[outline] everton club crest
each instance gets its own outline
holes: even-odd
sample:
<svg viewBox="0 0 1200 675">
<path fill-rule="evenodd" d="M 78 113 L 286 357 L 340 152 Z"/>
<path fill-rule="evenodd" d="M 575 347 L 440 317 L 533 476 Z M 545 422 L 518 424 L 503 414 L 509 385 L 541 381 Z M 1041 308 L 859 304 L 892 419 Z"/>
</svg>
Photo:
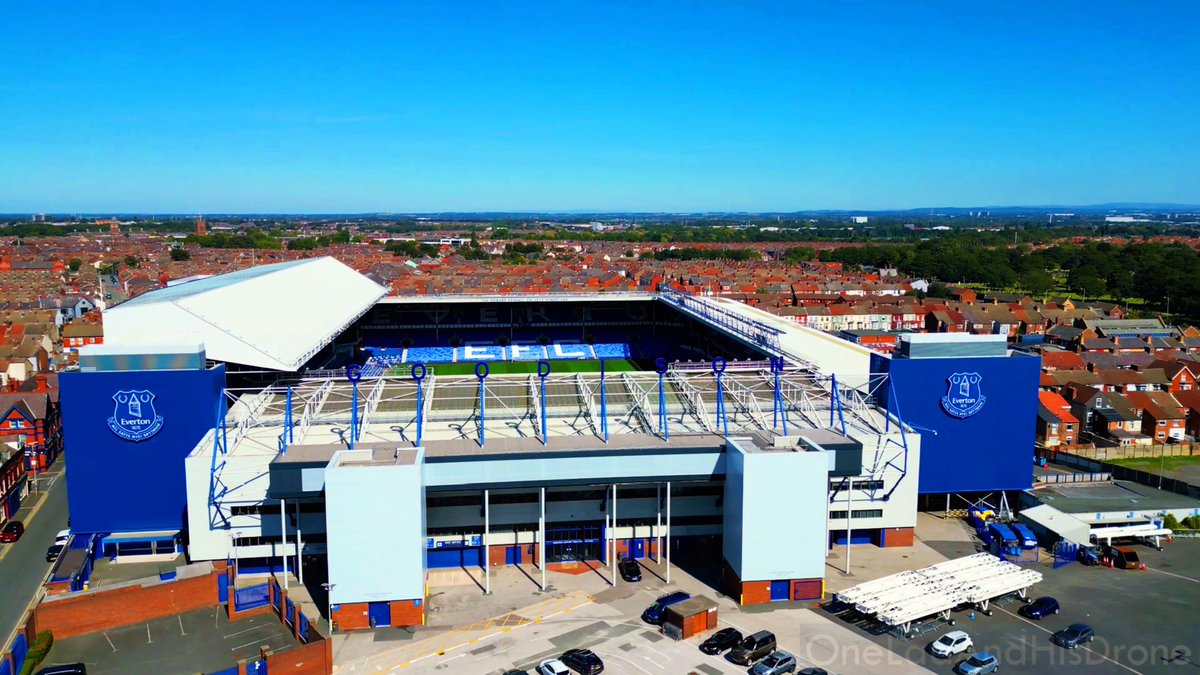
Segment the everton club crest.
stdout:
<svg viewBox="0 0 1200 675">
<path fill-rule="evenodd" d="M 948 379 L 949 384 L 947 394 L 941 400 L 942 407 L 951 415 L 960 418 L 965 418 L 973 415 L 981 410 L 987 399 L 982 393 L 980 384 L 982 379 L 981 374 L 973 373 L 954 373 Z"/>
<path fill-rule="evenodd" d="M 154 406 L 155 394 L 147 390 L 119 390 L 113 397 L 115 404 L 114 415 L 107 420 L 108 425 L 114 434 L 128 441 L 138 442 L 151 438 L 160 430 L 163 424 L 163 417 L 158 415 Z"/>
</svg>

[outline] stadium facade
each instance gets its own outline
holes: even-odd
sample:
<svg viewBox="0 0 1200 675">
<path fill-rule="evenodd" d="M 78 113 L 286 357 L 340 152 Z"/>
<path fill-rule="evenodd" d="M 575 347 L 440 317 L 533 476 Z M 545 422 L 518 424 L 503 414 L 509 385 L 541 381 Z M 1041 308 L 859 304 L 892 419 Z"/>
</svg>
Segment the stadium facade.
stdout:
<svg viewBox="0 0 1200 675">
<path fill-rule="evenodd" d="M 241 570 L 287 571 L 328 581 L 334 620 L 342 629 L 423 623 L 428 569 L 533 563 L 540 571 L 583 561 L 649 557 L 680 565 L 720 559 L 723 590 L 747 604 L 821 597 L 828 548 L 845 542 L 911 546 L 919 494 L 1028 488 L 1038 359 L 1010 354 L 996 341 L 916 335 L 894 360 L 739 303 L 670 292 L 589 296 L 383 298 L 387 290 L 328 257 L 260 267 L 152 292 L 105 312 L 107 345 L 82 352 L 81 371 L 61 377 L 65 441 L 72 454 L 68 480 L 73 529 L 97 535 L 98 550 L 113 555 L 162 551 L 162 541 L 176 541 L 193 561 L 235 559 Z"/>
</svg>

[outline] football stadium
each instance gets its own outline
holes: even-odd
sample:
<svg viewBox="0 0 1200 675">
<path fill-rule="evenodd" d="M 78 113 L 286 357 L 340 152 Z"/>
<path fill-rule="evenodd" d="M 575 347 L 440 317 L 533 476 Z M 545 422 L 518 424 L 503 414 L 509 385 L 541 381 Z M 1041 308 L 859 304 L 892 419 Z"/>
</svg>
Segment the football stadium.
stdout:
<svg viewBox="0 0 1200 675">
<path fill-rule="evenodd" d="M 554 565 L 648 557 L 678 565 L 718 565 L 721 590 L 745 604 L 822 598 L 828 549 L 843 544 L 910 546 L 919 502 L 961 493 L 1001 493 L 1029 488 L 1039 359 L 1008 351 L 1003 336 L 911 335 L 888 357 L 732 300 L 676 292 L 388 297 L 386 288 L 329 257 L 249 268 L 152 291 L 105 311 L 106 344 L 83 349 L 79 369 L 61 378 L 65 444 L 71 450 L 68 487 L 73 532 L 92 535 L 92 556 L 185 555 L 191 560 L 234 560 L 242 573 L 271 572 L 328 584 L 332 617 L 340 629 L 424 623 L 428 570 L 452 567 L 480 569 L 516 564 L 536 566 L 542 587 Z"/>
</svg>

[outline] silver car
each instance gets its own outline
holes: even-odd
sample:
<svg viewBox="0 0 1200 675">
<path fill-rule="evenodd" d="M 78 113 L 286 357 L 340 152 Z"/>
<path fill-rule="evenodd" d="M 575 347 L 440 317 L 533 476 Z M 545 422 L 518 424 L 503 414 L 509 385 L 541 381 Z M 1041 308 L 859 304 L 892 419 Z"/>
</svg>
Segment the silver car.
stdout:
<svg viewBox="0 0 1200 675">
<path fill-rule="evenodd" d="M 786 673 L 794 673 L 797 667 L 797 662 L 794 656 L 785 651 L 775 651 L 749 669 L 750 675 L 780 675 Z"/>
</svg>

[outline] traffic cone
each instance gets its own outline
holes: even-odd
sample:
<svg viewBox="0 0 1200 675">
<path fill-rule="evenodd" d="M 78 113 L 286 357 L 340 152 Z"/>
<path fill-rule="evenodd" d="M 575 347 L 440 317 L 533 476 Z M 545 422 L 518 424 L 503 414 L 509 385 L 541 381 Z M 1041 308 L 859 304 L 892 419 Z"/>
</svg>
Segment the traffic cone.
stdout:
<svg viewBox="0 0 1200 675">
<path fill-rule="evenodd" d="M 1146 566 L 1144 562 L 1142 562 L 1140 568 L 1140 570 L 1144 572 L 1145 571 L 1147 570 Z"/>
</svg>

